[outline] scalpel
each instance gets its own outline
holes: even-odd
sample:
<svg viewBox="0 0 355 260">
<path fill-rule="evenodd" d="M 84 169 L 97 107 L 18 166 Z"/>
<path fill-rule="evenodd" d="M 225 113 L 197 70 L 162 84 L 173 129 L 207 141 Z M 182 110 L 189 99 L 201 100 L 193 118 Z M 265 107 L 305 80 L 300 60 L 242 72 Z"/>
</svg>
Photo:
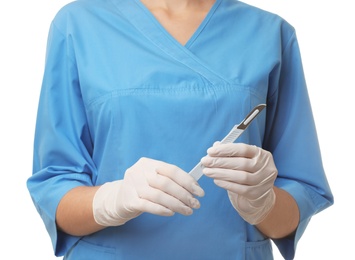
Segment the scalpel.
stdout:
<svg viewBox="0 0 355 260">
<path fill-rule="evenodd" d="M 229 143 L 233 143 L 245 130 L 250 124 L 260 113 L 266 106 L 266 104 L 259 104 L 251 110 L 251 111 L 244 119 L 240 124 L 234 126 L 228 134 L 222 139 L 221 143 L 224 144 Z M 202 171 L 204 167 L 200 162 L 191 170 L 189 174 L 197 181 L 202 177 L 203 173 Z"/>
</svg>

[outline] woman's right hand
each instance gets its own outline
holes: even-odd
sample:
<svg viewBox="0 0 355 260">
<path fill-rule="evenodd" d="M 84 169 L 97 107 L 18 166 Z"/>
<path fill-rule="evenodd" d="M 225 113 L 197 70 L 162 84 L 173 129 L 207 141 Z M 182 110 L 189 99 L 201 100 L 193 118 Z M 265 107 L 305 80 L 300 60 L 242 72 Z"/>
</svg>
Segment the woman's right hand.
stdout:
<svg viewBox="0 0 355 260">
<path fill-rule="evenodd" d="M 123 181 L 121 180 L 106 183 L 99 188 L 94 197 L 93 204 L 93 210 L 95 221 L 102 226 L 116 226 L 121 225 L 144 212 L 164 216 L 172 216 L 176 212 L 185 215 L 191 215 L 194 209 L 200 208 L 200 203 L 194 196 L 204 197 L 204 191 L 193 178 L 184 171 L 176 166 L 164 162 L 146 158 L 142 158 L 126 171 Z"/>
</svg>

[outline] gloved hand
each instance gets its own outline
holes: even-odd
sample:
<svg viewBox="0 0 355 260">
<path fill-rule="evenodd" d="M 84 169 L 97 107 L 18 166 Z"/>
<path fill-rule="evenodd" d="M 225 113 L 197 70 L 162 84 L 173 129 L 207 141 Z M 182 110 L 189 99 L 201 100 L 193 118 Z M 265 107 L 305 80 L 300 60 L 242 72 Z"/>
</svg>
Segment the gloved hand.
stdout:
<svg viewBox="0 0 355 260">
<path fill-rule="evenodd" d="M 131 219 L 136 217 L 145 211 L 154 214 L 164 216 L 170 216 L 177 212 L 184 215 L 189 215 L 193 213 L 193 209 L 200 208 L 200 202 L 193 196 L 204 196 L 204 191 L 195 180 L 184 171 L 173 165 L 147 158 L 140 158 L 131 168 L 127 169 L 123 180 L 109 182 L 102 185 L 95 194 L 93 202 L 93 213 L 96 222 L 103 226 L 115 226 L 122 225 Z"/>
<path fill-rule="evenodd" d="M 243 219 L 253 225 L 257 224 L 263 221 L 275 204 L 275 194 L 273 188 L 276 177 L 278 172 L 274 163 L 273 158 L 271 153 L 258 147 L 240 143 L 223 144 L 215 142 L 214 146 L 208 149 L 208 155 L 200 160 L 205 167 L 203 171 L 205 175 L 214 179 L 215 184 L 227 190 L 231 202 L 233 206 L 238 212 Z"/>
</svg>

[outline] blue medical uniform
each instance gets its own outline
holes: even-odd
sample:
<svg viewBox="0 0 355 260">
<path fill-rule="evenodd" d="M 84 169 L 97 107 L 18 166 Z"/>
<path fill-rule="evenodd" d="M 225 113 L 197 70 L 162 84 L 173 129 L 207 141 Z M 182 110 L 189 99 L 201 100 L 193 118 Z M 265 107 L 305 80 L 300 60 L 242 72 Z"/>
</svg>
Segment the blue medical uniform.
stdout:
<svg viewBox="0 0 355 260">
<path fill-rule="evenodd" d="M 267 108 L 251 125 L 238 141 L 259 146 L 272 152 L 279 172 L 275 185 L 289 192 L 297 202 L 300 210 L 300 224 L 294 236 L 274 241 L 286 259 L 293 258 L 297 243 L 312 216 L 334 202 L 323 168 L 297 41 L 294 28 L 283 19 L 276 15 L 235 0 L 217 0 L 198 29 L 184 46 L 177 42 L 157 21 L 139 0 L 78 0 L 63 7 L 54 18 L 49 33 L 45 69 L 39 105 L 34 146 L 33 174 L 27 183 L 33 201 L 50 235 L 56 255 L 65 255 L 65 259 L 171 259 L 272 259 L 272 246 L 270 241 L 253 226 L 245 222 L 232 207 L 225 190 L 216 186 L 210 178 L 203 176 L 199 182 L 206 194 L 200 201 L 202 206 L 190 216 L 163 217 L 145 213 L 121 226 L 107 228 L 88 236 L 78 237 L 66 234 L 56 229 L 55 214 L 59 201 L 71 189 L 78 186 L 93 186 L 123 178 L 125 171 L 141 157 L 148 157 L 176 165 L 188 172 L 196 165 L 214 142 L 222 139 L 256 104 L 267 103 Z"/>
</svg>

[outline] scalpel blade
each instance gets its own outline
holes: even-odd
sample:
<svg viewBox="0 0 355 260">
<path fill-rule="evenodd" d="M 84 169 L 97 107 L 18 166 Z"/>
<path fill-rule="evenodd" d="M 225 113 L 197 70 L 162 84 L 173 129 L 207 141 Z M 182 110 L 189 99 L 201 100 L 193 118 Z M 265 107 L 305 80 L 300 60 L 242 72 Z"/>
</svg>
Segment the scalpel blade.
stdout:
<svg viewBox="0 0 355 260">
<path fill-rule="evenodd" d="M 258 106 L 254 107 L 251 111 L 244 119 L 239 125 L 235 125 L 227 135 L 222 139 L 221 143 L 225 144 L 228 143 L 233 143 L 245 130 L 251 123 L 260 113 L 266 106 L 265 104 L 259 104 Z M 189 174 L 197 181 L 201 178 L 203 174 L 202 170 L 204 169 L 203 165 L 199 162 L 190 172 Z"/>
</svg>

